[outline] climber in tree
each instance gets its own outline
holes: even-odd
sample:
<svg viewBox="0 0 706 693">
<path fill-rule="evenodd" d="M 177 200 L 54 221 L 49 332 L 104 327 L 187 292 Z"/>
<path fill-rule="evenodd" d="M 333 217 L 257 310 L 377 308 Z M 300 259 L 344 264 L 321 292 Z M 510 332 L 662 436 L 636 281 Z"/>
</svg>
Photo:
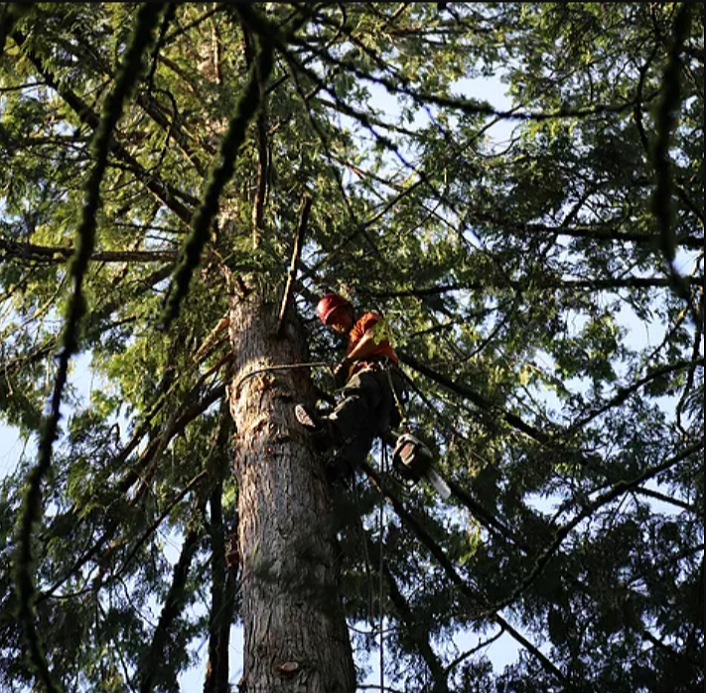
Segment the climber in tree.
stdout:
<svg viewBox="0 0 706 693">
<path fill-rule="evenodd" d="M 339 403 L 327 416 L 321 416 L 299 405 L 294 408 L 298 422 L 313 433 L 315 446 L 321 453 L 338 448 L 326 467 L 330 480 L 350 477 L 365 459 L 372 445 L 374 438 L 399 425 L 401 416 L 398 405 L 404 394 L 403 377 L 398 367 L 399 359 L 390 342 L 389 329 L 381 315 L 375 311 L 366 312 L 357 318 L 353 306 L 346 298 L 328 291 L 317 304 L 316 313 L 322 323 L 342 335 L 347 335 L 348 342 L 345 356 L 333 370 L 337 385 L 343 387 Z"/>
</svg>

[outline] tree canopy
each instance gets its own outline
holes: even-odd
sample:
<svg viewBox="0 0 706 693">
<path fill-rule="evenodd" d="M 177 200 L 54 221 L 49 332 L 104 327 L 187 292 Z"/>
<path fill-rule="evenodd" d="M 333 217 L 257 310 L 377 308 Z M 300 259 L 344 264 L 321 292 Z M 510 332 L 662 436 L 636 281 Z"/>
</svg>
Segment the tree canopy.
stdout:
<svg viewBox="0 0 706 693">
<path fill-rule="evenodd" d="M 0 481 L 0 688 L 9 691 L 178 691 L 182 672 L 205 661 L 204 693 L 235 690 L 239 666 L 228 658 L 228 631 L 241 617 L 243 587 L 237 545 L 239 485 L 231 467 L 245 436 L 231 400 L 243 377 L 234 343 L 254 325 L 226 323 L 233 291 L 256 294 L 282 328 L 286 311 L 294 311 L 308 339 L 307 352 L 295 363 L 270 364 L 300 370 L 325 400 L 333 388 L 327 368 L 341 348 L 315 321 L 313 305 L 327 287 L 385 315 L 410 386 L 406 413 L 453 492 L 445 501 L 424 483 L 409 486 L 391 469 L 388 448 L 377 446 L 351 489 L 330 496 L 335 525 L 340 597 L 361 686 L 373 668 L 382 667 L 385 690 L 415 693 L 642 692 L 702 690 L 704 679 L 704 221 L 704 11 L 698 3 L 2 3 L 0 17 L 0 416 L 30 442 L 16 469 Z M 486 650 L 500 636 L 519 646 L 517 661 L 495 668 Z M 504 86 L 512 106 L 500 110 L 484 89 L 490 77 Z"/>
</svg>

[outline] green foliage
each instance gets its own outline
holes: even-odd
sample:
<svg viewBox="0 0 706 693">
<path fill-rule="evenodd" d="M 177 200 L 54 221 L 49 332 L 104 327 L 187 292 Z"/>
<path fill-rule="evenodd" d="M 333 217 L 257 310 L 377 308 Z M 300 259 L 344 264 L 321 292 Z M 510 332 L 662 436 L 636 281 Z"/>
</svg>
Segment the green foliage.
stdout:
<svg viewBox="0 0 706 693">
<path fill-rule="evenodd" d="M 36 463 L 32 452 L 57 376 L 62 334 L 87 365 L 69 375 L 36 530 L 31 533 L 36 628 L 46 646 L 48 669 L 64 691 L 179 691 L 179 675 L 199 659 L 220 617 L 236 623 L 238 579 L 223 563 L 223 545 L 237 527 L 232 428 L 224 402 L 229 363 L 226 332 L 202 349 L 229 306 L 229 296 L 247 287 L 278 308 L 288 275 L 302 195 L 313 199 L 297 276 L 296 305 L 308 331 L 310 360 L 333 360 L 339 345 L 313 318 L 312 304 L 326 286 L 345 291 L 359 307 L 384 313 L 409 380 L 408 413 L 455 492 L 445 504 L 424 484 L 409 487 L 388 473 L 378 479 L 389 497 L 382 524 L 379 486 L 359 476 L 356 490 L 336 501 L 342 599 L 361 671 L 372 672 L 384 613 L 386 686 L 415 693 L 625 692 L 692 691 L 703 685 L 703 15 L 679 3 L 255 3 L 254 10 L 202 3 L 174 3 L 155 26 L 155 45 L 132 47 L 133 74 L 120 76 L 140 7 L 133 3 L 37 3 L 3 6 L 0 80 L 0 415 L 31 443 L 0 486 L 0 689 L 39 685 L 26 658 L 12 571 L 22 497 Z M 484 642 L 501 633 L 521 649 L 517 660 L 498 668 Z M 514 109 L 501 107 L 477 76 L 501 79 Z M 134 76 L 121 116 L 101 103 Z M 177 302 L 180 311 L 165 331 L 161 319 Z M 321 368 L 311 375 L 324 390 L 332 384 Z M 80 324 L 62 317 L 80 307 Z"/>
</svg>

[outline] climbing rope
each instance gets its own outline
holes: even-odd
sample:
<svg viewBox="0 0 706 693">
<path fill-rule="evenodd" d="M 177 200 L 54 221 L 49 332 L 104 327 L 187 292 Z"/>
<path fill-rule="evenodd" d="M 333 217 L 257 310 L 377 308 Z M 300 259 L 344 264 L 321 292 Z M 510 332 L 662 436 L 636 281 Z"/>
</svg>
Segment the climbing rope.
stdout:
<svg viewBox="0 0 706 693">
<path fill-rule="evenodd" d="M 384 681 L 384 607 L 383 603 L 384 591 L 384 541 L 385 519 L 385 498 L 383 494 L 380 494 L 379 519 L 379 563 L 378 568 L 379 576 L 379 593 L 378 597 L 379 615 L 379 663 L 380 691 L 384 692 L 385 688 Z M 387 446 L 383 441 L 381 446 L 382 450 L 381 457 L 381 470 L 384 477 L 388 473 L 388 458 Z M 391 378 L 389 383 L 392 385 Z"/>
<path fill-rule="evenodd" d="M 385 369 L 387 375 L 389 386 L 392 392 L 394 400 L 400 416 L 400 425 L 403 431 L 409 431 L 409 421 L 406 410 L 398 395 L 396 388 L 394 386 L 390 369 L 389 367 Z"/>
<path fill-rule="evenodd" d="M 316 361 L 314 362 L 308 362 L 292 364 L 275 365 L 269 366 L 254 370 L 241 377 L 233 388 L 234 393 L 238 391 L 245 381 L 254 376 L 273 371 L 290 370 L 304 368 L 326 367 L 330 366 L 329 362 L 323 361 Z"/>
</svg>

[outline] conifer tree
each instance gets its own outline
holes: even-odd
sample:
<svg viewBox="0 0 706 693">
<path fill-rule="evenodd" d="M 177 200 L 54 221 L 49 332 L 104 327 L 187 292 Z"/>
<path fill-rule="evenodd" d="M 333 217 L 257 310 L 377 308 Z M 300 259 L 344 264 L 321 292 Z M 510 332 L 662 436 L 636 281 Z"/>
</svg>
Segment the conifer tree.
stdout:
<svg viewBox="0 0 706 693">
<path fill-rule="evenodd" d="M 185 670 L 202 667 L 204 693 L 354 693 L 374 674 L 384 690 L 414 693 L 643 692 L 700 690 L 704 682 L 703 471 L 703 4 L 682 3 L 2 3 L 0 15 L 0 414 L 27 442 L 20 462 L 0 482 L 0 686 L 1 690 L 177 692 Z M 387 317 L 408 381 L 407 417 L 453 492 L 445 500 L 424 482 L 409 484 L 391 466 L 389 447 L 380 442 L 349 486 L 327 485 L 323 460 L 292 413 L 295 402 L 330 403 L 335 393 L 328 369 L 341 349 L 317 324 L 312 307 L 328 287 Z M 494 667 L 490 653 L 496 640 L 517 648 L 516 662 Z M 512 105 L 504 109 L 483 89 L 489 77 L 504 85 Z M 232 626 L 243 628 L 243 659 L 232 661 Z"/>
</svg>

